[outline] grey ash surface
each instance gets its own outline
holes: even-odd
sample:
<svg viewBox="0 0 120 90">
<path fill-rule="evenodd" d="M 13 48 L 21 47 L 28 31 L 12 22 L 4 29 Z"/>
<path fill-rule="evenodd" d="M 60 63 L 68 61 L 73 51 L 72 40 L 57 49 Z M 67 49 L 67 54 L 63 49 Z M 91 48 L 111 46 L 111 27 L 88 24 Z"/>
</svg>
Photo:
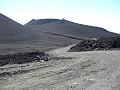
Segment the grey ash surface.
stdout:
<svg viewBox="0 0 120 90">
<path fill-rule="evenodd" d="M 56 60 L 51 60 L 44 62 L 35 62 L 23 64 L 19 64 L 5 65 L 1 67 L 0 68 L 0 90 L 120 90 L 120 51 L 103 51 L 75 52 L 67 52 L 70 48 L 72 46 L 67 46 L 69 47 L 59 48 L 61 49 L 52 50 L 48 52 L 45 52 L 51 56 L 60 57 L 57 59 L 58 58 L 53 58 Z"/>
<path fill-rule="evenodd" d="M 67 51 L 72 52 L 86 51 L 90 51 L 95 50 L 93 51 L 100 50 L 116 50 L 120 49 L 120 36 L 116 36 L 118 37 L 103 38 L 101 38 L 97 40 L 84 40 L 79 43 L 76 45 L 72 47 Z"/>
</svg>

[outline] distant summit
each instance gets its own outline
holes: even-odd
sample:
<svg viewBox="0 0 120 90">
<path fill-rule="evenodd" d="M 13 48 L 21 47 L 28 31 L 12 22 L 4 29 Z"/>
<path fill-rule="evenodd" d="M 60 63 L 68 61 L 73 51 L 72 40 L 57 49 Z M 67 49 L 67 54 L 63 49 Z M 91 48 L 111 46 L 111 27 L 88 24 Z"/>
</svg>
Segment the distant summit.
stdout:
<svg viewBox="0 0 120 90">
<path fill-rule="evenodd" d="M 61 24 L 64 20 L 65 21 L 64 17 L 63 19 L 39 19 L 37 20 L 33 19 L 26 24 L 27 25 L 40 25 L 47 24 L 55 22 L 61 22 Z"/>
</svg>

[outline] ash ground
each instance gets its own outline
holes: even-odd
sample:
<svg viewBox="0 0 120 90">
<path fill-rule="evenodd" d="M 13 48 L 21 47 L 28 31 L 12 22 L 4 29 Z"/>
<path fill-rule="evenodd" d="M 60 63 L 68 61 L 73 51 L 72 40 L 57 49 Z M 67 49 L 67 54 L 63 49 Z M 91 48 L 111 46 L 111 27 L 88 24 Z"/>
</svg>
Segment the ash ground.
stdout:
<svg viewBox="0 0 120 90">
<path fill-rule="evenodd" d="M 3 90 L 120 90 L 120 65 L 119 67 L 120 61 L 120 54 L 119 56 L 120 51 L 98 51 L 78 52 L 67 52 L 70 48 L 72 46 L 68 46 L 68 47 L 58 49 L 47 52 L 46 53 L 54 57 L 60 57 L 46 62 L 42 62 L 44 63 L 39 62 L 35 62 L 23 64 L 5 65 L 7 66 L 0 67 L 0 72 L 6 72 L 20 71 L 25 71 L 27 72 L 20 73 L 10 76 L 1 77 L 0 80 L 0 89 Z"/>
</svg>

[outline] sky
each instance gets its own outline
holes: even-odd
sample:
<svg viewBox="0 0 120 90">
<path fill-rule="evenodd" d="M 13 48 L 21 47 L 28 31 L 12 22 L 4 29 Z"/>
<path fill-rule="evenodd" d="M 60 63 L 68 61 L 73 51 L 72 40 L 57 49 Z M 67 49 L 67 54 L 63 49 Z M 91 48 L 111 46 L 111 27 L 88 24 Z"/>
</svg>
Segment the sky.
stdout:
<svg viewBox="0 0 120 90">
<path fill-rule="evenodd" d="M 48 18 L 63 19 L 63 18 L 70 21 L 76 22 L 76 23 L 88 25 L 101 27 L 106 29 L 109 31 L 117 33 L 120 33 L 120 0 L 0 0 L 0 13 L 1 13 L 18 22 L 23 25 L 33 19 L 43 19 Z"/>
</svg>

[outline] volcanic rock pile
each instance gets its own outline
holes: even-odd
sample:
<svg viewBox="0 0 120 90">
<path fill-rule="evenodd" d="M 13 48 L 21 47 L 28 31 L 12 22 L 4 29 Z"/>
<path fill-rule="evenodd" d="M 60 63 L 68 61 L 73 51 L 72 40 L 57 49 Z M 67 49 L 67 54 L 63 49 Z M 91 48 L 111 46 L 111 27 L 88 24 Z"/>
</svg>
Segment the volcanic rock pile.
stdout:
<svg viewBox="0 0 120 90">
<path fill-rule="evenodd" d="M 2 66 L 8 64 L 20 64 L 27 63 L 35 61 L 39 62 L 42 61 L 48 61 L 49 57 L 49 55 L 43 52 L 37 52 L 39 51 L 35 52 L 29 52 L 14 54 L 4 55 L 0 55 L 0 66 Z"/>
<path fill-rule="evenodd" d="M 71 49 L 67 51 L 72 52 L 86 51 L 90 51 L 103 50 L 113 50 L 120 49 L 120 36 L 116 36 L 118 37 L 103 38 L 101 38 L 97 40 L 84 40 L 79 43 L 76 45 L 70 48 Z"/>
</svg>

